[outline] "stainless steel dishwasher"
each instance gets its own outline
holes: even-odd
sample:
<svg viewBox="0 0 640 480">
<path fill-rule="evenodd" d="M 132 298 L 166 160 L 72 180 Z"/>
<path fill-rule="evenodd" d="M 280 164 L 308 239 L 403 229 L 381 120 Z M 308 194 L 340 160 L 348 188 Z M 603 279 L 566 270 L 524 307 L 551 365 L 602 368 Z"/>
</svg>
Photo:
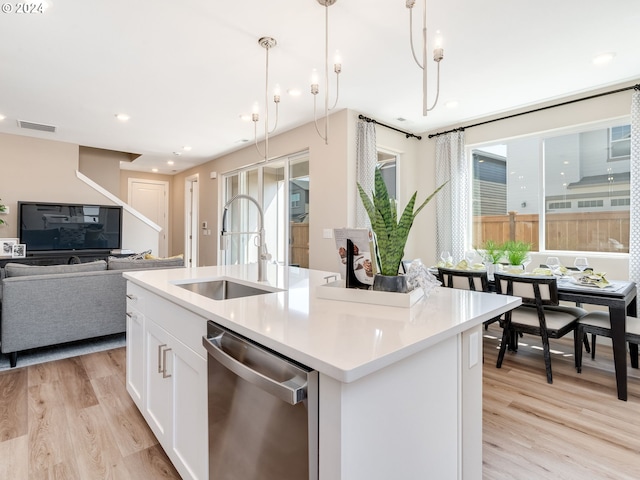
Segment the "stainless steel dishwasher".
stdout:
<svg viewBox="0 0 640 480">
<path fill-rule="evenodd" d="M 208 353 L 209 480 L 318 480 L 318 372 L 297 363 L 209 320 L 203 343 Z"/>
</svg>

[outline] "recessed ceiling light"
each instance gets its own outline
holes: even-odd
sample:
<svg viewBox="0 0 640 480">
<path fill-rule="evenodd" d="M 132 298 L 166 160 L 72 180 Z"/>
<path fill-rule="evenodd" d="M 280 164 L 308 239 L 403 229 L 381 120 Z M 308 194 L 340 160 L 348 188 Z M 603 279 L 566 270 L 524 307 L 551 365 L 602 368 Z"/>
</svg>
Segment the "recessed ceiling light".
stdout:
<svg viewBox="0 0 640 480">
<path fill-rule="evenodd" d="M 291 96 L 300 96 L 301 94 L 301 93 L 300 89 L 294 88 L 289 88 L 291 89 L 287 89 L 287 93 Z"/>
<path fill-rule="evenodd" d="M 446 102 L 445 105 L 446 108 L 455 108 L 459 106 L 459 102 L 456 100 L 453 100 Z"/>
<path fill-rule="evenodd" d="M 599 54 L 592 59 L 593 64 L 596 65 L 600 66 L 605 65 L 611 62 L 615 56 L 616 54 L 613 52 L 609 52 L 607 53 Z"/>
<path fill-rule="evenodd" d="M 186 151 L 191 151 L 192 149 L 192 147 L 188 145 L 184 145 L 186 146 L 183 146 L 183 150 Z"/>
<path fill-rule="evenodd" d="M 124 122 L 128 121 L 130 118 L 130 116 L 126 114 L 122 113 L 115 115 L 118 120 Z"/>
<path fill-rule="evenodd" d="M 250 114 L 242 114 L 238 116 L 244 121 L 248 121 L 247 122 L 251 120 L 252 119 L 252 115 Z"/>
<path fill-rule="evenodd" d="M 172 160 L 168 160 L 167 163 L 169 165 L 174 165 L 174 161 Z"/>
<path fill-rule="evenodd" d="M 0 115 L 0 121 L 4 120 L 5 118 L 6 120 L 6 116 L 5 116 L 1 114 Z"/>
<path fill-rule="evenodd" d="M 156 168 L 152 168 L 151 171 L 155 173 L 159 172 L 158 171 L 158 169 Z"/>
<path fill-rule="evenodd" d="M 182 152 L 176 151 L 175 152 L 174 150 L 173 155 L 177 156 L 181 156 L 182 154 Z"/>
</svg>

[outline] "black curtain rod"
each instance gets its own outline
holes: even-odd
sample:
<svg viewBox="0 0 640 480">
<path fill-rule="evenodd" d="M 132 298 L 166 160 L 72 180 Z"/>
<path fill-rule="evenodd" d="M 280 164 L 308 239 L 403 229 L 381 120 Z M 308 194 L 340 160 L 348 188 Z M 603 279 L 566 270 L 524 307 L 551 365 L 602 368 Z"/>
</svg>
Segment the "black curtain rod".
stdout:
<svg viewBox="0 0 640 480">
<path fill-rule="evenodd" d="M 405 138 L 409 138 L 413 137 L 421 141 L 422 137 L 423 136 L 415 135 L 415 134 L 403 131 L 392 126 L 386 125 L 368 117 L 364 116 L 360 114 L 358 118 L 367 122 L 377 124 L 384 127 L 391 129 L 400 133 L 402 133 L 407 137 Z"/>
<path fill-rule="evenodd" d="M 449 130 L 433 134 L 429 134 L 428 137 L 430 139 L 441 135 L 458 131 L 463 131 L 466 129 L 499 121 L 509 119 L 523 115 L 537 112 L 553 108 L 567 105 L 608 95 L 622 92 L 633 89 L 640 91 L 640 84 L 636 84 L 636 85 L 598 94 L 593 95 L 586 97 L 572 100 L 527 111 L 485 121 L 470 125 Z"/>
</svg>

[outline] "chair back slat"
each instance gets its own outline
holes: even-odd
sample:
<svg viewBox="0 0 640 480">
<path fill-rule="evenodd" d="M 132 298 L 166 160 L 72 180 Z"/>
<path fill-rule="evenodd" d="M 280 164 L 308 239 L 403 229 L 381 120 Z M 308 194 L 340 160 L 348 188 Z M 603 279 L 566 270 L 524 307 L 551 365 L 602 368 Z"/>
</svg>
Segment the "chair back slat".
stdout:
<svg viewBox="0 0 640 480">
<path fill-rule="evenodd" d="M 442 268 L 438 268 L 438 275 L 439 279 L 445 287 L 485 292 L 489 292 L 489 284 L 486 271 L 468 271 Z"/>
<path fill-rule="evenodd" d="M 517 296 L 521 297 L 524 304 L 555 305 L 559 304 L 557 285 L 555 277 L 541 276 L 532 276 L 512 274 L 497 273 L 494 275 L 495 279 L 497 293 Z"/>
</svg>

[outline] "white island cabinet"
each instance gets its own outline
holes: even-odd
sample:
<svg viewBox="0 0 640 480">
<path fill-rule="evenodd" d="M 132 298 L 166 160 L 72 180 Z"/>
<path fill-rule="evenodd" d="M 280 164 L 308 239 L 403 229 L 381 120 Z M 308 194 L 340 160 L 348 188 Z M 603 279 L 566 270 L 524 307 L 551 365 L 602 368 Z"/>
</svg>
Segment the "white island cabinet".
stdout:
<svg viewBox="0 0 640 480">
<path fill-rule="evenodd" d="M 127 288 L 127 389 L 160 443 L 183 479 L 208 479 L 207 416 L 207 368 L 206 357 L 201 345 L 201 339 L 206 331 L 204 319 L 130 282 Z"/>
<path fill-rule="evenodd" d="M 201 341 L 209 319 L 319 372 L 319 480 L 458 479 L 482 479 L 482 323 L 521 304 L 518 298 L 452 289 L 439 288 L 409 308 L 393 307 L 324 299 L 315 295 L 329 273 L 270 264 L 265 282 L 258 283 L 255 265 L 124 272 L 129 282 L 127 356 L 127 389 L 183 478 L 207 478 L 208 447 L 206 353 Z M 227 279 L 263 288 L 273 293 L 216 301 L 177 285 L 218 279 Z"/>
</svg>

